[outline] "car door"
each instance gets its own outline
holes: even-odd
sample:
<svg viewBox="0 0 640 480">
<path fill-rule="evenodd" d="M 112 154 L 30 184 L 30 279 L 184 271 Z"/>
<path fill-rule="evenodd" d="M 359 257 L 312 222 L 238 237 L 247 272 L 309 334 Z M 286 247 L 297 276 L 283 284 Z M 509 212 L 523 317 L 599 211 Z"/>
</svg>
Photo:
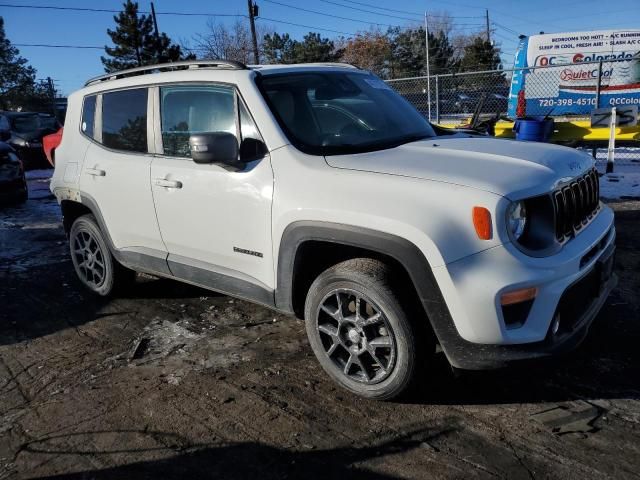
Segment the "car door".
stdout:
<svg viewBox="0 0 640 480">
<path fill-rule="evenodd" d="M 262 139 L 244 103 L 231 85 L 201 84 L 159 86 L 156 93 L 158 119 L 155 123 L 156 134 L 156 150 L 163 153 L 154 158 L 151 168 L 152 188 L 160 230 L 169 253 L 168 260 L 171 271 L 177 276 L 230 293 L 241 293 L 248 283 L 266 292 L 273 290 L 274 277 L 271 240 L 271 210 L 273 187 L 273 175 L 268 154 L 248 154 L 245 145 L 253 145 Z M 191 160 L 188 141 L 191 133 L 226 132 L 236 135 L 240 143 L 241 160 L 247 161 L 241 170 L 218 164 L 198 164 Z"/>
<path fill-rule="evenodd" d="M 165 249 L 157 222 L 150 184 L 150 170 L 153 157 L 149 152 L 149 138 L 154 139 L 150 125 L 148 88 L 144 87 L 108 92 L 95 96 L 89 96 L 84 99 L 81 128 L 82 134 L 93 140 L 87 148 L 81 172 L 80 183 L 81 190 L 87 201 L 93 203 L 114 246 L 125 254 L 129 253 L 139 260 L 141 254 L 158 259 L 156 267 L 162 271 L 167 271 Z"/>
</svg>

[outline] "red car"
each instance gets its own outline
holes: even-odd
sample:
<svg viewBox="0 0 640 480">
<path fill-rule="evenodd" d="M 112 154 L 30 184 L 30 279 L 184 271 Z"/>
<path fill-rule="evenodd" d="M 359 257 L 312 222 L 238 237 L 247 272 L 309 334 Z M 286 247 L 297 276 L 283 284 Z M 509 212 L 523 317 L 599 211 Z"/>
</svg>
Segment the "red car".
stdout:
<svg viewBox="0 0 640 480">
<path fill-rule="evenodd" d="M 46 157 L 49 162 L 51 166 L 55 166 L 55 150 L 61 142 L 63 133 L 63 128 L 61 127 L 58 131 L 52 134 L 44 136 L 42 140 L 43 149 Z"/>
</svg>

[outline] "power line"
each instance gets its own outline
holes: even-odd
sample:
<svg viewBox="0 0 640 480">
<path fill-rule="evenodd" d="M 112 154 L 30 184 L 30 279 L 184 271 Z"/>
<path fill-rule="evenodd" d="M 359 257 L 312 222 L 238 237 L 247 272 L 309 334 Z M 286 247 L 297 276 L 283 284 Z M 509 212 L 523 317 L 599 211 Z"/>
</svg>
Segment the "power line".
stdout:
<svg viewBox="0 0 640 480">
<path fill-rule="evenodd" d="M 410 18 L 387 14 L 382 13 L 351 6 L 338 3 L 333 1 L 327 0 L 320 0 L 321 2 L 338 6 L 354 10 L 372 14 L 382 16 L 410 21 L 414 22 L 419 21 L 414 18 Z"/>
<path fill-rule="evenodd" d="M 57 48 L 63 48 L 86 49 L 98 49 L 102 50 L 106 47 L 102 46 L 92 46 L 70 45 L 48 44 L 31 44 L 19 43 L 14 44 L 14 46 L 19 47 L 34 47 Z"/>
<path fill-rule="evenodd" d="M 334 33 L 342 34 L 350 36 L 357 36 L 357 33 L 348 32 L 340 31 L 329 29 L 320 28 L 316 26 L 312 26 L 301 24 L 274 19 L 269 18 L 265 17 L 258 17 L 257 20 L 263 20 L 295 26 L 312 29 L 311 31 L 315 30 L 326 31 Z"/>
<path fill-rule="evenodd" d="M 374 5 L 369 4 L 355 1 L 351 0 L 341 0 L 344 2 L 368 7 L 386 11 L 391 12 L 407 14 L 411 15 L 415 15 L 422 18 L 423 14 L 421 13 L 408 11 L 391 9 L 383 7 L 379 7 Z"/>
<path fill-rule="evenodd" d="M 517 36 L 521 35 L 520 34 L 520 33 L 501 24 L 497 22 L 493 21 L 492 22 L 493 25 L 506 31 L 507 32 Z"/>
<path fill-rule="evenodd" d="M 344 17 L 308 9 L 280 2 L 273 0 L 262 0 L 263 2 L 275 4 L 294 9 L 306 12 L 320 15 L 339 19 L 351 21 L 373 25 L 377 25 L 390 27 L 394 27 L 395 25 L 388 24 L 384 23 L 372 22 L 368 22 L 364 20 L 361 20 L 348 17 Z"/>
<path fill-rule="evenodd" d="M 501 34 L 502 33 L 496 32 L 494 30 L 493 34 L 498 37 L 509 42 L 512 42 L 518 45 L 519 41 L 518 39 L 511 38 Z"/>
<path fill-rule="evenodd" d="M 385 11 L 407 14 L 411 15 L 415 15 L 422 18 L 423 17 L 423 13 L 402 10 L 391 9 L 374 5 L 367 3 L 359 2 L 352 0 L 341 0 L 342 2 L 354 4 Z M 429 14 L 429 16 L 441 17 L 460 18 L 472 19 L 473 18 L 484 18 L 479 16 L 458 16 L 452 17 L 447 14 Z"/>
<path fill-rule="evenodd" d="M 28 5 L 6 4 L 0 4 L 0 7 L 13 8 L 36 9 L 67 11 L 89 12 L 98 13 L 121 13 L 121 10 L 106 9 L 82 7 L 45 6 L 41 5 Z M 246 17 L 246 15 L 236 14 L 209 13 L 187 12 L 157 12 L 158 15 L 185 16 L 208 16 L 231 17 Z M 152 13 L 149 11 L 140 11 L 137 13 L 146 14 Z"/>
</svg>

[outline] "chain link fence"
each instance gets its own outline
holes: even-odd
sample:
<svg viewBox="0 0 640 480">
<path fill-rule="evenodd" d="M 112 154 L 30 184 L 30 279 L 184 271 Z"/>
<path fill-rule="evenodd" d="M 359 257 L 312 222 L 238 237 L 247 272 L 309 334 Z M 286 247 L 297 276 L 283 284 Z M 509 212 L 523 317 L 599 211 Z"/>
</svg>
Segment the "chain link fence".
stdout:
<svg viewBox="0 0 640 480">
<path fill-rule="evenodd" d="M 466 123 L 475 112 L 485 118 L 493 117 L 507 119 L 519 116 L 546 116 L 555 117 L 557 121 L 570 120 L 588 120 L 593 109 L 600 107 L 622 107 L 636 105 L 640 106 L 640 55 L 622 60 L 577 63 L 506 70 L 499 70 L 415 77 L 387 80 L 388 84 L 416 107 L 418 111 L 433 122 L 442 125 L 458 125 Z M 616 164 L 640 167 L 640 143 L 636 140 L 619 145 L 615 152 Z M 599 162 L 606 162 L 607 148 L 588 148 Z M 580 131 L 581 127 L 575 127 L 576 142 L 587 132 Z"/>
<path fill-rule="evenodd" d="M 507 70 L 499 70 L 416 77 L 388 80 L 388 84 L 402 95 L 430 120 L 439 123 L 452 123 L 469 116 L 477 110 L 484 115 L 502 115 L 515 118 L 519 101 L 524 114 L 531 116 L 568 116 L 588 118 L 594 108 L 601 107 L 640 105 L 640 55 L 629 59 L 594 62 L 583 62 L 563 65 L 531 67 Z"/>
<path fill-rule="evenodd" d="M 430 77 L 416 77 L 400 79 L 388 80 L 388 84 L 415 106 L 419 112 L 437 124 L 458 123 L 462 120 L 468 118 L 479 107 L 480 113 L 494 115 L 498 114 L 506 115 L 508 110 L 508 101 L 512 75 L 513 71 L 484 71 L 467 73 L 438 75 Z"/>
</svg>

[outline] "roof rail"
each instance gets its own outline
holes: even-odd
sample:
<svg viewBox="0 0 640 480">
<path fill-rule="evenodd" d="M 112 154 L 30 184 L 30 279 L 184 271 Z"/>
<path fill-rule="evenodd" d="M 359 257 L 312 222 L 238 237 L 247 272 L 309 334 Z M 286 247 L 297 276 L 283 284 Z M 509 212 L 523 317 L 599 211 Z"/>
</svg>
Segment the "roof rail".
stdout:
<svg viewBox="0 0 640 480">
<path fill-rule="evenodd" d="M 360 68 L 356 66 L 348 63 L 336 62 L 311 62 L 307 63 L 302 63 L 298 65 L 307 66 L 324 66 L 339 67 L 355 69 L 359 69 Z"/>
<path fill-rule="evenodd" d="M 96 83 L 128 77 L 157 72 L 183 69 L 202 68 L 211 68 L 232 69 L 236 70 L 247 69 L 247 66 L 240 62 L 229 60 L 188 60 L 182 61 L 144 66 L 108 73 L 91 78 L 85 83 L 85 87 Z"/>
<path fill-rule="evenodd" d="M 270 67 L 274 66 L 283 67 L 309 66 L 317 66 L 338 67 L 356 69 L 361 69 L 358 67 L 347 63 L 337 62 L 311 62 L 307 63 L 283 64 L 273 64 L 247 65 L 248 68 L 259 69 L 263 67 Z"/>
</svg>

